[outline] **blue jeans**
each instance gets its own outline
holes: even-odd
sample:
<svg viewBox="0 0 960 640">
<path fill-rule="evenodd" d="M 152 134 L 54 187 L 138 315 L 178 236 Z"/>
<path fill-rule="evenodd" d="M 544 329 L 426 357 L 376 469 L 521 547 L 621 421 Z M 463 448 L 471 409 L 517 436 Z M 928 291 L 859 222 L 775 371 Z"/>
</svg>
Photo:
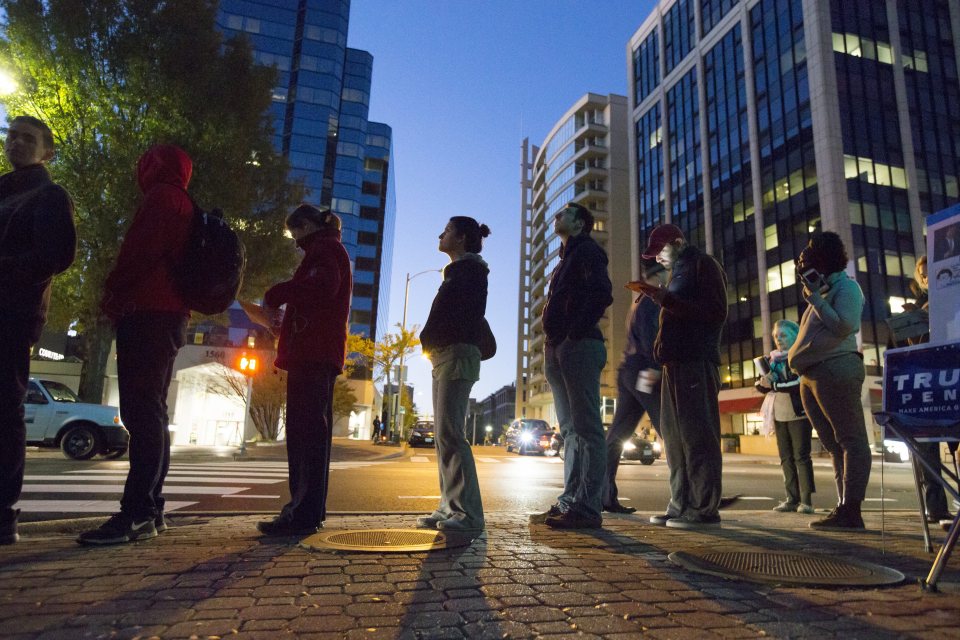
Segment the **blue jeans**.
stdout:
<svg viewBox="0 0 960 640">
<path fill-rule="evenodd" d="M 557 345 L 546 345 L 545 350 L 545 374 L 551 387 L 564 445 L 564 490 L 558 499 L 561 509 L 590 517 L 601 518 L 602 496 L 606 480 L 606 447 L 600 411 L 600 376 L 606 361 L 606 348 L 602 341 L 594 339 L 568 339 Z"/>
</svg>

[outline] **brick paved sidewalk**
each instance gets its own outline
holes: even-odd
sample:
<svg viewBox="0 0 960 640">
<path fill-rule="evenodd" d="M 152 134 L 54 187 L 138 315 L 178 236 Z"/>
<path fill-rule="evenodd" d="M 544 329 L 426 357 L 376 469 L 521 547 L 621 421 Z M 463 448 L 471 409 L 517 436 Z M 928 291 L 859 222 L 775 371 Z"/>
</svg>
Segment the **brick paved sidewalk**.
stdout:
<svg viewBox="0 0 960 640">
<path fill-rule="evenodd" d="M 81 548 L 66 530 L 45 533 L 31 525 L 18 545 L 0 548 L 0 637 L 17 639 L 146 638 L 411 638 L 699 638 L 777 637 L 856 638 L 960 637 L 960 557 L 953 558 L 941 582 L 942 594 L 922 593 L 912 580 L 927 573 L 932 558 L 924 552 L 915 513 L 887 512 L 885 534 L 881 537 L 879 512 L 866 513 L 867 534 L 816 533 L 806 526 L 810 517 L 755 511 L 725 512 L 724 528 L 707 534 L 649 526 L 641 516 L 608 517 L 602 532 L 559 532 L 528 524 L 522 514 L 488 513 L 489 532 L 469 547 L 430 553 L 369 554 L 313 552 L 298 548 L 293 540 L 257 538 L 254 517 L 172 516 L 174 527 L 154 540 L 111 548 Z M 671 551 L 696 549 L 801 551 L 858 558 L 898 569 L 912 582 L 885 588 L 812 589 L 765 586 L 688 573 L 665 558 Z M 342 516 L 329 519 L 326 528 L 411 527 L 413 516 Z"/>
</svg>

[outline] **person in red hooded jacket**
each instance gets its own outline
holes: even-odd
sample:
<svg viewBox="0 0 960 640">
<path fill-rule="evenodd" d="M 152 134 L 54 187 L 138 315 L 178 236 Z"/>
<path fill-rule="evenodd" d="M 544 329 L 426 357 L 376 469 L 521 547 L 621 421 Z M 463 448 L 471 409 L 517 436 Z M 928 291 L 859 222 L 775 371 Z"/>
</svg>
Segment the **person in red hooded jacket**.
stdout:
<svg viewBox="0 0 960 640">
<path fill-rule="evenodd" d="M 151 147 L 139 158 L 136 177 L 143 197 L 119 250 L 115 265 L 105 282 L 100 311 L 114 323 L 116 331 L 116 349 L 121 417 L 130 435 L 129 449 L 130 467 L 120 505 L 121 510 L 100 527 L 80 534 L 78 543 L 100 545 L 115 544 L 154 537 L 167 528 L 163 515 L 164 501 L 161 493 L 170 462 L 169 420 L 166 400 L 176 354 L 185 342 L 185 332 L 190 313 L 175 285 L 172 269 L 182 260 L 189 235 L 193 213 L 193 204 L 186 191 L 192 172 L 192 161 L 185 151 L 173 145 L 162 144 Z"/>
<path fill-rule="evenodd" d="M 341 241 L 341 220 L 328 210 L 305 204 L 298 207 L 286 220 L 286 226 L 305 256 L 291 279 L 273 286 L 264 296 L 264 305 L 270 313 L 277 314 L 280 306 L 286 305 L 280 330 L 276 366 L 287 371 L 287 391 L 286 434 L 290 499 L 276 518 L 258 523 L 258 529 L 265 535 L 306 535 L 316 532 L 325 519 L 333 422 L 333 392 L 336 378 L 342 372 L 346 353 L 347 324 L 352 293 L 352 279 L 349 257 Z"/>
</svg>

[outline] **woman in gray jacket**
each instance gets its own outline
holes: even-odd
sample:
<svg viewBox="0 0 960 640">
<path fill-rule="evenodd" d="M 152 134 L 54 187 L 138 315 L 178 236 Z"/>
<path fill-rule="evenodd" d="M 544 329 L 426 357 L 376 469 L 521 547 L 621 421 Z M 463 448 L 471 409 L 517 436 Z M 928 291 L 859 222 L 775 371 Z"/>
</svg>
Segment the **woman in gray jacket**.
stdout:
<svg viewBox="0 0 960 640">
<path fill-rule="evenodd" d="M 802 316 L 799 334 L 788 355 L 789 366 L 801 375 L 800 392 L 803 406 L 823 445 L 832 456 L 838 493 L 838 505 L 826 518 L 810 523 L 811 528 L 822 529 L 860 530 L 864 528 L 861 512 L 872 461 L 867 437 L 864 413 L 860 398 L 865 375 L 862 355 L 858 350 L 856 335 L 860 328 L 864 298 L 861 287 L 844 272 L 848 259 L 846 250 L 839 236 L 832 232 L 814 234 L 797 261 L 798 272 L 804 284 L 803 295 L 808 305 Z"/>
</svg>

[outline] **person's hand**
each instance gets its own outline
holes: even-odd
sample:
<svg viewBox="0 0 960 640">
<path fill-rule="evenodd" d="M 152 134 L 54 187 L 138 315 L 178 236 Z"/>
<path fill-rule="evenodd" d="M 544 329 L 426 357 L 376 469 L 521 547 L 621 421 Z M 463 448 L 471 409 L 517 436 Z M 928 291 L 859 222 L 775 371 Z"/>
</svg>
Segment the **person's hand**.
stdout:
<svg viewBox="0 0 960 640">
<path fill-rule="evenodd" d="M 771 374 L 765 374 L 760 376 L 757 380 L 757 384 L 764 388 L 771 389 L 773 388 L 773 382 Z"/>
<path fill-rule="evenodd" d="M 664 296 L 664 290 L 661 288 L 647 283 L 643 281 L 631 281 L 626 284 L 625 288 L 649 297 L 659 304 Z"/>
</svg>

